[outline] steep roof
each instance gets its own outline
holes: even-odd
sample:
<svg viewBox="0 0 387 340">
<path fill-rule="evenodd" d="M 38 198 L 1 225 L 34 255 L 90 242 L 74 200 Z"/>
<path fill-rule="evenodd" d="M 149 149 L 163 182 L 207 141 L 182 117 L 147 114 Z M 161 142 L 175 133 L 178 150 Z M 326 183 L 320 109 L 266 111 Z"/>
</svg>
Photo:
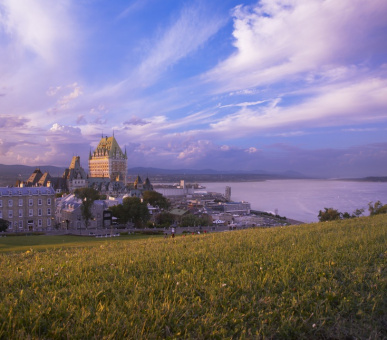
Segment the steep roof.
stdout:
<svg viewBox="0 0 387 340">
<path fill-rule="evenodd" d="M 30 176 L 27 181 L 27 184 L 31 186 L 32 185 L 36 185 L 39 181 L 43 174 L 39 168 L 37 168 Z"/>
<path fill-rule="evenodd" d="M 39 180 L 38 185 L 41 186 L 47 186 L 48 181 L 51 181 L 51 177 L 49 173 L 47 172 L 45 172 L 41 177 Z"/>
<path fill-rule="evenodd" d="M 62 177 L 69 180 L 80 179 L 87 179 L 87 175 L 83 168 L 81 167 L 80 162 L 80 157 L 78 156 L 74 156 L 69 167 L 70 168 L 65 169 L 65 170 Z"/>
<path fill-rule="evenodd" d="M 135 181 L 134 182 L 135 185 L 139 184 L 143 184 L 143 182 L 140 176 L 138 175 Z"/>
<path fill-rule="evenodd" d="M 106 156 L 111 157 L 120 156 L 126 158 L 127 158 L 126 153 L 127 152 L 123 153 L 114 136 L 110 137 L 102 137 L 98 145 L 93 154 L 95 156 Z"/>
</svg>

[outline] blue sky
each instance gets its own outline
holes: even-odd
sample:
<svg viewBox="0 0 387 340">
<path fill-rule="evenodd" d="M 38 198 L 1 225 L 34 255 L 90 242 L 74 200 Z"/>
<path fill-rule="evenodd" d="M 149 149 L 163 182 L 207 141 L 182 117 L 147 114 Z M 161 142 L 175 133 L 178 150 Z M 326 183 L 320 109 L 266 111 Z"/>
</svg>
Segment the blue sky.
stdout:
<svg viewBox="0 0 387 340">
<path fill-rule="evenodd" d="M 80 155 L 82 165 L 86 168 L 89 150 L 97 145 L 102 134 L 115 136 L 120 145 L 128 151 L 128 167 L 141 166 L 178 169 L 182 168 L 228 170 L 298 171 L 313 176 L 346 177 L 387 175 L 387 2 L 383 0 L 280 0 L 248 1 L 218 0 L 163 1 L 155 0 L 121 1 L 87 0 L 0 0 L 0 164 L 53 165 L 68 166 L 73 155 Z"/>
</svg>

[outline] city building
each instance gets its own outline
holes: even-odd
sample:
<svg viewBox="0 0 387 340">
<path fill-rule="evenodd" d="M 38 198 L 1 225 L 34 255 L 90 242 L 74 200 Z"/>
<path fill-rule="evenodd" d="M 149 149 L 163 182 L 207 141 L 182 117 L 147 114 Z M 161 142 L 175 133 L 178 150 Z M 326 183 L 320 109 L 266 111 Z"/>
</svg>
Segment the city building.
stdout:
<svg viewBox="0 0 387 340">
<path fill-rule="evenodd" d="M 209 212 L 220 212 L 236 214 L 241 214 L 246 215 L 250 214 L 251 208 L 251 207 L 250 203 L 241 201 L 243 202 L 207 202 L 205 205 L 205 210 Z"/>
<path fill-rule="evenodd" d="M 51 187 L 2 187 L 0 190 L 0 218 L 7 220 L 11 223 L 8 229 L 10 231 L 40 231 L 51 230 L 54 226 L 55 200 L 55 190 Z"/>
<path fill-rule="evenodd" d="M 52 178 L 48 172 L 41 173 L 43 172 L 39 169 L 41 168 L 36 168 L 26 181 L 18 180 L 16 182 L 16 186 L 19 187 L 33 187 L 50 186 L 50 185 Z"/>
<path fill-rule="evenodd" d="M 133 183 L 129 183 L 128 186 L 129 192 L 129 196 L 136 197 L 142 197 L 143 192 L 146 191 L 153 191 L 153 186 L 150 181 L 148 177 L 146 179 L 144 183 L 139 175 L 138 175 Z"/>
<path fill-rule="evenodd" d="M 127 170 L 127 152 L 123 153 L 114 136 L 110 137 L 102 137 L 96 149 L 92 153 L 90 150 L 89 161 L 89 178 L 107 178 L 111 181 L 120 181 L 126 184 Z"/>
<path fill-rule="evenodd" d="M 81 207 L 82 201 L 73 194 L 69 194 L 57 200 L 56 208 L 55 213 L 55 217 L 56 223 L 59 229 L 64 230 L 71 230 L 92 229 L 106 227 L 108 226 L 104 224 L 104 211 L 108 208 L 105 202 L 101 200 L 94 201 L 91 208 L 91 212 L 93 217 L 88 221 L 88 225 L 86 228 L 85 222 L 82 218 Z"/>
<path fill-rule="evenodd" d="M 225 191 L 225 198 L 227 201 L 231 201 L 231 188 L 230 186 L 226 186 Z"/>
<path fill-rule="evenodd" d="M 80 162 L 80 157 L 75 155 L 72 159 L 70 166 L 64 172 L 63 176 L 62 176 L 66 181 L 66 185 L 68 189 L 69 192 L 72 192 L 77 189 L 80 188 L 88 187 L 88 177 L 84 169 L 81 167 Z"/>
</svg>

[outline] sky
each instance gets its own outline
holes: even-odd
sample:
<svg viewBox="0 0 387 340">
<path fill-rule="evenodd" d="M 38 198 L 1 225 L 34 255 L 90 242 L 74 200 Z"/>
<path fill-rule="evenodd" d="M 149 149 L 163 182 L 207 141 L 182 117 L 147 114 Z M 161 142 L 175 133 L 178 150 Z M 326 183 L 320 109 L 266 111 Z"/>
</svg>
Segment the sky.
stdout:
<svg viewBox="0 0 387 340">
<path fill-rule="evenodd" d="M 9 164 L 69 166 L 72 156 L 80 155 L 82 167 L 87 168 L 88 153 L 96 147 L 101 137 L 114 135 L 119 144 L 128 153 L 128 167 L 152 167 L 168 169 L 201 169 L 281 172 L 292 170 L 311 176 L 342 177 L 387 176 L 387 0 L 272 0 L 250 1 L 218 0 L 114 0 L 0 0 L 0 164 Z"/>
</svg>

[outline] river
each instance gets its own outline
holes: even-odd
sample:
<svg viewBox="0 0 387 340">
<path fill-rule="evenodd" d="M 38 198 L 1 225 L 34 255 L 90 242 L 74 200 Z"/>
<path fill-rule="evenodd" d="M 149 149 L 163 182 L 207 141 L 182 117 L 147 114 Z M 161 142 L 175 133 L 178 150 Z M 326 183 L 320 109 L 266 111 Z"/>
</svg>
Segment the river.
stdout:
<svg viewBox="0 0 387 340">
<path fill-rule="evenodd" d="M 258 182 L 223 182 L 201 183 L 206 187 L 206 191 L 224 193 L 226 186 L 231 186 L 231 199 L 234 201 L 246 201 L 250 203 L 252 209 L 257 210 L 273 212 L 277 209 L 279 215 L 289 218 L 305 222 L 313 222 L 318 221 L 318 214 L 324 207 L 337 209 L 341 212 L 348 212 L 351 214 L 354 210 L 363 208 L 365 211 L 364 215 L 368 215 L 368 202 L 380 200 L 382 203 L 387 204 L 387 183 L 326 180 L 269 180 Z"/>
</svg>

